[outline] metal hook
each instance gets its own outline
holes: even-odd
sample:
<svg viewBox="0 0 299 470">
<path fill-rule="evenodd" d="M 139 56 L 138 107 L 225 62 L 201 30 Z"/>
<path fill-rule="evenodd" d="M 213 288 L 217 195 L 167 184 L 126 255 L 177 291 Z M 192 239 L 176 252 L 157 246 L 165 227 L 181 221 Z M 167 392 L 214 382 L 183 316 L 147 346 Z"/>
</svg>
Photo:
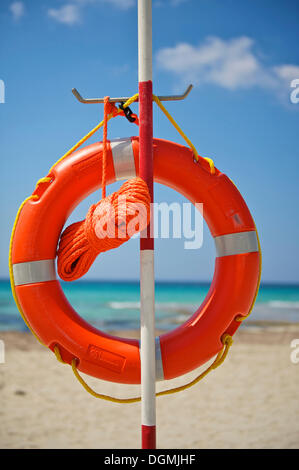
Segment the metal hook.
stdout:
<svg viewBox="0 0 299 470">
<path fill-rule="evenodd" d="M 162 101 L 177 101 L 185 99 L 193 88 L 193 84 L 190 84 L 184 93 L 180 95 L 158 96 L 159 100 Z M 104 98 L 97 98 L 87 99 L 83 98 L 76 88 L 72 88 L 72 92 L 78 101 L 82 103 L 87 104 L 104 103 Z M 131 97 L 118 97 L 116 98 L 111 98 L 110 97 L 109 102 L 118 103 L 125 102 Z"/>
</svg>

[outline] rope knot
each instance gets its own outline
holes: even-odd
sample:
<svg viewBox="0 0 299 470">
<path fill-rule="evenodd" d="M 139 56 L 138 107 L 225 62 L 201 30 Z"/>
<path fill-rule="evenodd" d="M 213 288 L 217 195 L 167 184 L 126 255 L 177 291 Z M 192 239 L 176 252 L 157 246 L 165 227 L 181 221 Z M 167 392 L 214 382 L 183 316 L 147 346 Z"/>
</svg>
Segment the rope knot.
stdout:
<svg viewBox="0 0 299 470">
<path fill-rule="evenodd" d="M 106 112 L 108 116 L 115 117 L 118 115 L 119 115 L 119 111 L 115 103 L 111 103 L 109 100 L 109 97 L 107 97 L 106 109 L 105 112 Z"/>
</svg>

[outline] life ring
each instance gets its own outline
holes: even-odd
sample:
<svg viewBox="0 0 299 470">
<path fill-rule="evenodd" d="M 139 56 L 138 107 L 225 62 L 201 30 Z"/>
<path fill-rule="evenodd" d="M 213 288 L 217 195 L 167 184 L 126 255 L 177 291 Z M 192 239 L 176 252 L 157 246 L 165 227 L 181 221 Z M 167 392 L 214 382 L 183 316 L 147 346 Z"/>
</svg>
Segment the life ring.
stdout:
<svg viewBox="0 0 299 470">
<path fill-rule="evenodd" d="M 11 281 L 25 320 L 41 342 L 52 350 L 58 346 L 63 361 L 70 364 L 77 357 L 77 368 L 82 372 L 111 382 L 140 384 L 140 367 L 139 344 L 137 340 L 116 337 L 105 333 L 91 326 L 76 313 L 66 298 L 56 277 L 55 258 L 60 235 L 67 218 L 80 201 L 99 188 L 101 184 L 102 158 L 102 143 L 96 143 L 72 154 L 55 165 L 48 176 L 37 187 L 33 194 L 35 198 L 26 201 L 19 212 L 11 241 Z M 214 238 L 217 251 L 213 281 L 204 302 L 184 324 L 156 339 L 156 361 L 157 380 L 170 379 L 180 376 L 200 366 L 219 352 L 223 347 L 221 340 L 224 334 L 233 335 L 240 325 L 238 317 L 247 315 L 251 309 L 257 293 L 261 268 L 257 234 L 253 219 L 241 195 L 231 180 L 217 169 L 212 175 L 208 162 L 200 157 L 199 162 L 195 162 L 191 150 L 176 143 L 154 138 L 154 180 L 170 187 L 183 195 L 193 203 L 200 202 L 204 204 L 204 217 Z M 139 138 L 133 137 L 108 142 L 107 167 L 107 184 L 138 175 L 139 163 Z"/>
</svg>

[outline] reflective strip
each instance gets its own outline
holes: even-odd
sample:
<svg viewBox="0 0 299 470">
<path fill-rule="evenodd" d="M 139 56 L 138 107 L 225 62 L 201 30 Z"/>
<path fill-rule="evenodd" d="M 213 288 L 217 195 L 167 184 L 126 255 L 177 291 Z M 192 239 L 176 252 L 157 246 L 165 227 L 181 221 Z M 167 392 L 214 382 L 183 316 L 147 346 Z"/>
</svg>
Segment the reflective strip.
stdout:
<svg viewBox="0 0 299 470">
<path fill-rule="evenodd" d="M 15 286 L 30 284 L 49 281 L 56 280 L 55 259 L 51 259 L 49 260 L 42 260 L 29 262 L 19 263 L 13 265 L 13 270 L 14 282 Z"/>
<path fill-rule="evenodd" d="M 234 233 L 216 237 L 214 238 L 216 247 L 217 257 L 229 256 L 234 255 L 259 251 L 258 242 L 257 238 L 256 231 L 249 231 L 247 232 L 242 232 Z"/>
<path fill-rule="evenodd" d="M 114 166 L 116 181 L 120 180 L 127 179 L 136 175 L 135 163 L 133 151 L 132 142 L 130 138 L 126 139 L 111 140 L 110 144 L 112 153 Z"/>
<path fill-rule="evenodd" d="M 155 347 L 156 367 L 156 381 L 160 381 L 164 380 L 164 372 L 162 358 L 161 352 L 160 337 L 156 337 L 155 340 Z M 139 342 L 139 351 L 140 349 L 140 340 Z"/>
<path fill-rule="evenodd" d="M 164 374 L 162 358 L 161 352 L 160 337 L 156 337 L 155 342 L 156 363 L 156 380 L 159 381 L 164 380 Z"/>
</svg>

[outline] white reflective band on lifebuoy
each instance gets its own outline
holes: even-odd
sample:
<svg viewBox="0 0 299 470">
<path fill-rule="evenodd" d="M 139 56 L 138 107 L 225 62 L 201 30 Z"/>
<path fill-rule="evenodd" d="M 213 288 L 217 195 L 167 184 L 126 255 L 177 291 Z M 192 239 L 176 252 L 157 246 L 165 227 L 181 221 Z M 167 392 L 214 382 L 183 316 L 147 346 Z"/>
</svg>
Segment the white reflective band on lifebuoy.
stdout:
<svg viewBox="0 0 299 470">
<path fill-rule="evenodd" d="M 136 175 L 135 163 L 133 151 L 132 142 L 130 138 L 126 139 L 122 139 L 112 140 L 110 142 L 113 159 L 116 181 L 120 180 L 127 179 Z"/>
<path fill-rule="evenodd" d="M 257 236 L 256 231 L 249 231 L 247 232 L 241 232 L 223 235 L 214 238 L 216 249 L 216 256 L 219 257 L 228 256 L 247 253 L 255 252 L 259 251 Z"/>
<path fill-rule="evenodd" d="M 55 259 L 51 259 L 49 260 L 42 260 L 29 262 L 17 263 L 13 265 L 13 269 L 14 285 L 16 286 L 36 283 L 49 281 L 56 280 Z"/>
</svg>

